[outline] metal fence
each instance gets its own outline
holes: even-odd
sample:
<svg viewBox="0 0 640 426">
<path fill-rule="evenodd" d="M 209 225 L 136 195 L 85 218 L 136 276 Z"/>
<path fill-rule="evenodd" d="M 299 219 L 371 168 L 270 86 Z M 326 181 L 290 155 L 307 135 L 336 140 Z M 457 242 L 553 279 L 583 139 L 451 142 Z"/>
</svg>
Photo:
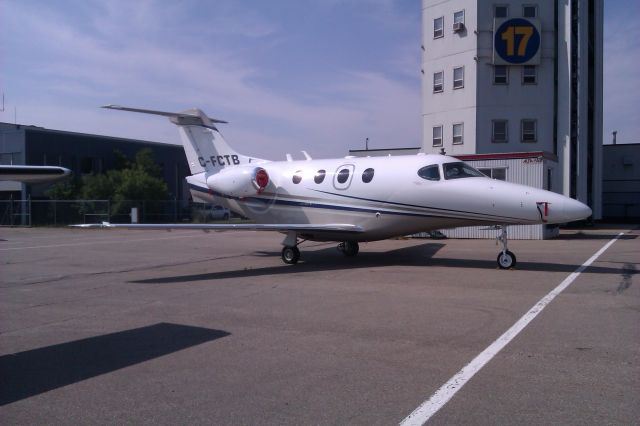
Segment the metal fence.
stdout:
<svg viewBox="0 0 640 426">
<path fill-rule="evenodd" d="M 210 220 L 201 212 L 205 211 L 206 204 L 202 203 L 187 202 L 180 200 L 129 200 L 117 202 L 106 200 L 0 200 L 0 226 L 62 226 L 71 224 L 98 223 L 105 221 L 117 223 L 131 223 L 131 209 L 136 207 L 138 214 L 138 222 L 143 223 L 173 223 Z"/>
</svg>

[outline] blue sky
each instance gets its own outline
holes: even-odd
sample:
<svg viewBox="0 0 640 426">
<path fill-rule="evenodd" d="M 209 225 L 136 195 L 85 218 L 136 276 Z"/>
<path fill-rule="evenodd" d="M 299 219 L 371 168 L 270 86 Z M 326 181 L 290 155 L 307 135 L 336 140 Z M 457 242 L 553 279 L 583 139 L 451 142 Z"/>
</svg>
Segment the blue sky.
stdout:
<svg viewBox="0 0 640 426">
<path fill-rule="evenodd" d="M 344 156 L 349 148 L 363 148 L 366 136 L 373 148 L 416 146 L 421 144 L 420 58 L 421 0 L 310 0 L 270 1 L 244 0 L 186 1 L 150 0 L 122 1 L 0 0 L 0 24 L 4 31 L 0 41 L 0 86 L 5 95 L 5 111 L 0 114 L 0 121 L 13 122 L 15 110 L 18 122 L 66 130 L 178 143 L 176 128 L 161 118 L 97 109 L 99 105 L 110 103 L 176 111 L 198 106 L 209 114 L 229 121 L 221 130 L 229 142 L 242 151 L 273 159 L 283 158 L 287 151 L 300 158 L 302 148 L 315 157 Z M 617 128 L 619 142 L 640 142 L 636 108 L 640 99 L 640 79 L 634 71 L 640 62 L 640 26 L 628 16 L 638 16 L 637 1 L 607 2 L 605 13 L 605 141 L 610 140 L 610 131 Z"/>
</svg>

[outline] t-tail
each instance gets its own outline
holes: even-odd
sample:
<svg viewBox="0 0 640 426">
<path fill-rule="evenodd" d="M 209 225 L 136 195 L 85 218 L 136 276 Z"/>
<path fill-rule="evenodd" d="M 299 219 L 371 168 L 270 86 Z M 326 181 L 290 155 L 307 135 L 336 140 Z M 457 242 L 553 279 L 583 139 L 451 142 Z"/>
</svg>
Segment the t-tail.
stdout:
<svg viewBox="0 0 640 426">
<path fill-rule="evenodd" d="M 192 176 L 206 171 L 206 177 L 215 174 L 227 167 L 260 162 L 266 161 L 240 154 L 229 146 L 216 126 L 216 124 L 228 122 L 209 117 L 199 109 L 191 109 L 178 113 L 125 107 L 117 105 L 105 105 L 103 108 L 158 115 L 168 117 L 170 121 L 178 126 L 182 142 Z"/>
</svg>

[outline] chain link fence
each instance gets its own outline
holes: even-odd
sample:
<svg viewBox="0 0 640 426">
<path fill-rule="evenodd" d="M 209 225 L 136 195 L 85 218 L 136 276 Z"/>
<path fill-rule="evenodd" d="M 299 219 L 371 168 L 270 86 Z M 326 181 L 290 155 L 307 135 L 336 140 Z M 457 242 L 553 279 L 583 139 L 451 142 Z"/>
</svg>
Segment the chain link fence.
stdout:
<svg viewBox="0 0 640 426">
<path fill-rule="evenodd" d="M 180 200 L 130 200 L 115 202 L 107 200 L 0 200 L 0 226 L 64 226 L 72 224 L 99 223 L 104 221 L 116 223 L 132 223 L 131 212 L 133 208 L 137 209 L 138 223 L 165 223 L 206 222 L 214 220 L 228 220 L 232 214 L 227 210 L 217 206 L 213 211 L 212 206 L 205 203 L 187 202 Z"/>
</svg>

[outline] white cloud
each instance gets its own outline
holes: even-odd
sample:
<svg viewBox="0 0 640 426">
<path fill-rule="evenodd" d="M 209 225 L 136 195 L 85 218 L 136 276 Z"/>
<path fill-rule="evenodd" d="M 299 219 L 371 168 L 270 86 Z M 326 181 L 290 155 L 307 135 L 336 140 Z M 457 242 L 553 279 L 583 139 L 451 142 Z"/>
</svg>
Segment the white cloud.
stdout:
<svg viewBox="0 0 640 426">
<path fill-rule="evenodd" d="M 368 136 L 376 147 L 415 145 L 420 143 L 420 121 L 419 80 L 403 82 L 375 72 L 345 72 L 337 75 L 334 87 L 309 87 L 311 96 L 286 96 L 257 83 L 260 65 L 251 62 L 251 48 L 235 49 L 220 42 L 213 45 L 197 31 L 178 35 L 173 39 L 165 41 L 154 29 L 172 25 L 172 19 L 185 19 L 186 11 L 178 8 L 178 2 L 166 10 L 167 3 L 144 2 L 108 3 L 102 11 L 89 9 L 91 25 L 75 25 L 58 10 L 28 10 L 12 4 L 20 18 L 20 30 L 30 35 L 20 48 L 34 53 L 22 60 L 33 65 L 22 75 L 13 75 L 10 79 L 31 78 L 39 93 L 27 99 L 16 93 L 20 122 L 67 130 L 153 140 L 177 142 L 176 132 L 168 122 L 160 124 L 157 118 L 138 116 L 94 108 L 100 104 L 111 103 L 160 109 L 182 109 L 197 106 L 214 116 L 219 115 L 233 123 L 222 130 L 231 143 L 237 138 L 240 150 L 264 157 L 279 156 L 285 152 L 305 149 L 317 156 L 344 155 L 348 148 L 357 147 Z M 214 18 L 226 24 L 214 30 L 227 34 L 267 38 L 276 32 L 277 25 L 251 15 L 229 14 Z M 46 64 L 39 66 L 37 60 L 46 60 Z M 8 30 L 18 30 L 14 23 Z"/>
</svg>

